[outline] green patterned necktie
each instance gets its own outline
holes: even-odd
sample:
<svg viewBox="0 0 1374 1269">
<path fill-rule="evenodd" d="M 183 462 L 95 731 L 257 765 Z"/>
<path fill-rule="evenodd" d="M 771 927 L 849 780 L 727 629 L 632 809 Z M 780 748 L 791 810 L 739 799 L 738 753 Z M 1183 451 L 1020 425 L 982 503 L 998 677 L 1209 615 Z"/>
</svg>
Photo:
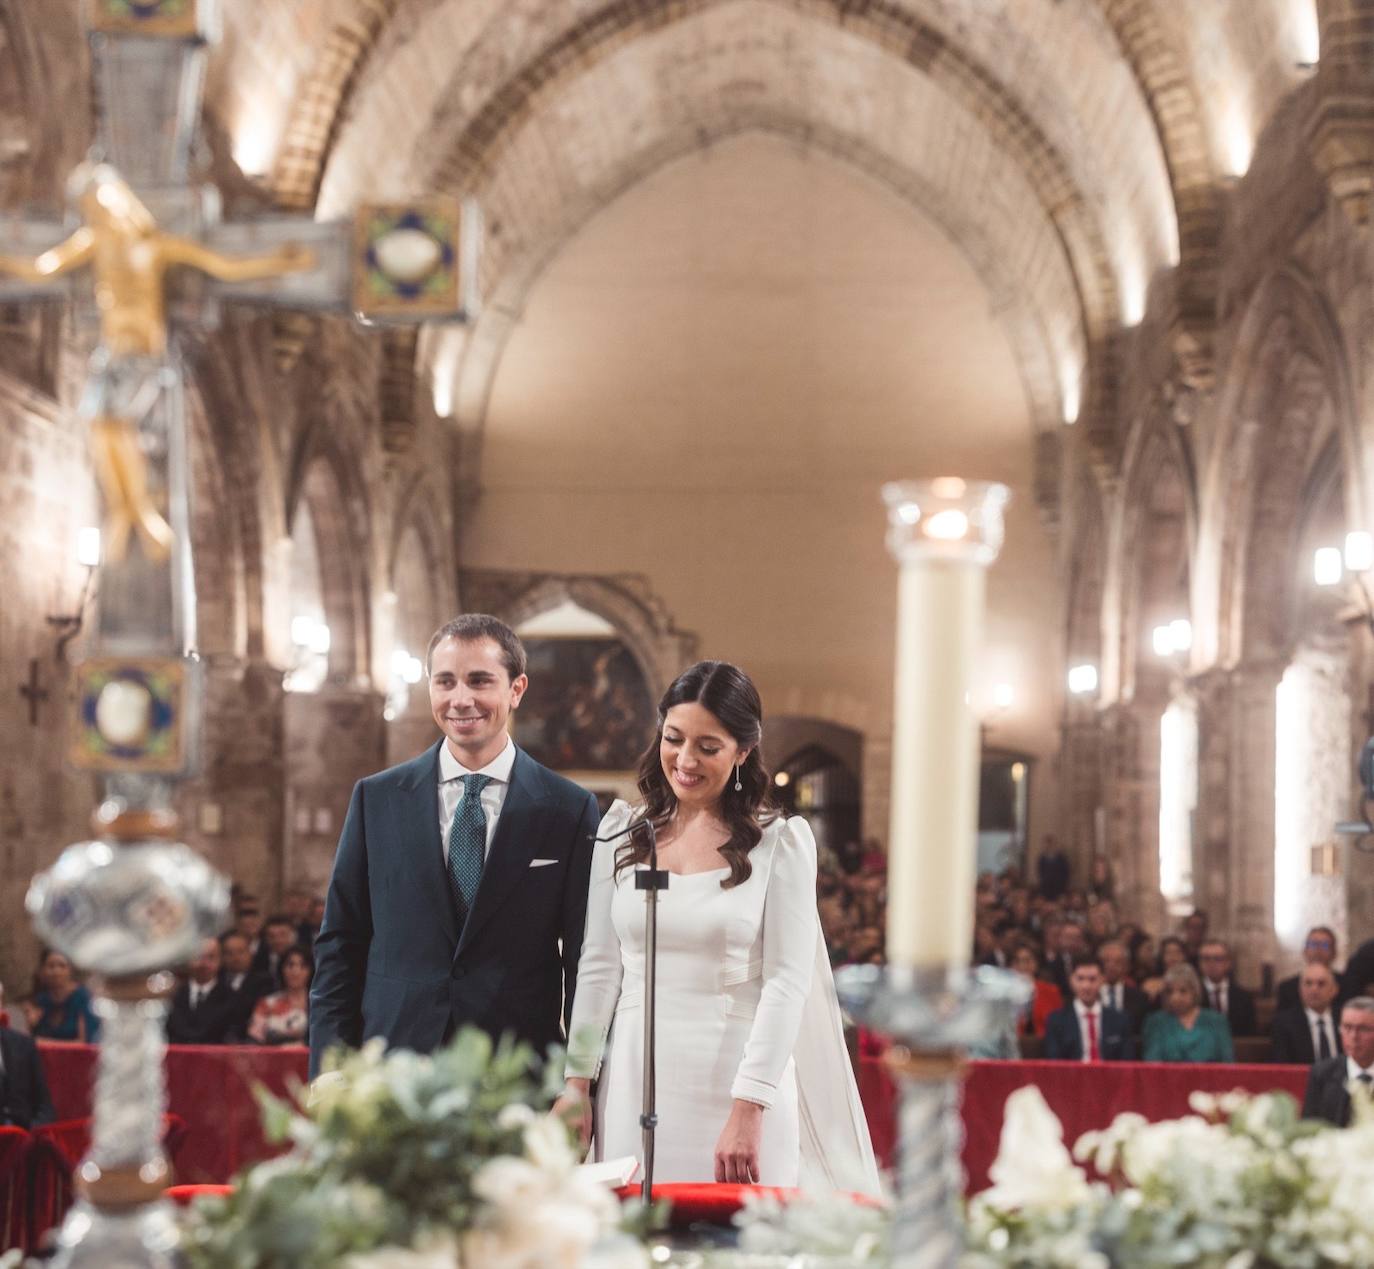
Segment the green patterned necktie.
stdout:
<svg viewBox="0 0 1374 1269">
<path fill-rule="evenodd" d="M 479 794 L 491 781 L 491 777 L 483 775 L 463 776 L 464 792 L 455 812 L 448 836 L 448 874 L 461 919 L 465 921 L 470 910 L 482 875 L 486 840 L 486 817 Z"/>
</svg>

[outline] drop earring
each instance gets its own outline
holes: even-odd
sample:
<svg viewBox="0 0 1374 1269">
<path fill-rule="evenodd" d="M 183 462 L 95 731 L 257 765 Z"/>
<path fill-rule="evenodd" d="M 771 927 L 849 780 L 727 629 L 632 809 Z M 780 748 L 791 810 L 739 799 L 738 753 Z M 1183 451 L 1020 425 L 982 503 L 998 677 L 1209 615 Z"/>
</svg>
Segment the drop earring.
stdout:
<svg viewBox="0 0 1374 1269">
<path fill-rule="evenodd" d="M 742 791 L 743 787 L 741 780 L 741 764 L 736 763 L 736 775 L 734 785 L 734 791 L 738 792 Z"/>
</svg>

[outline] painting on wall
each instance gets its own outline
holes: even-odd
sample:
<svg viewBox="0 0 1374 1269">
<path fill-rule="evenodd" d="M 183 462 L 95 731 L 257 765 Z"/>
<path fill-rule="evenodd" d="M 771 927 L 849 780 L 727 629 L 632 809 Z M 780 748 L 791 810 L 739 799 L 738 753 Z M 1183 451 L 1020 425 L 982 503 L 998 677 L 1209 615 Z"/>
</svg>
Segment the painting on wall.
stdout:
<svg viewBox="0 0 1374 1269">
<path fill-rule="evenodd" d="M 515 715 L 515 739 L 538 761 L 557 771 L 630 771 L 636 767 L 642 752 L 655 733 L 654 706 L 642 671 L 629 649 L 617 638 L 525 638 L 530 685 Z"/>
</svg>

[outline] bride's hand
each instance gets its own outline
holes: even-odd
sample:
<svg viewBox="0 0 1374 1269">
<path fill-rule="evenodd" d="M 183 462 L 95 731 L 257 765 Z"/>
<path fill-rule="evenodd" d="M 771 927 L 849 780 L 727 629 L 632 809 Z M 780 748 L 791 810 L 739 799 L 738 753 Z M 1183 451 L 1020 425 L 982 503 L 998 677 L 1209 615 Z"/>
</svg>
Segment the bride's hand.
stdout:
<svg viewBox="0 0 1374 1269">
<path fill-rule="evenodd" d="M 566 1080 L 564 1091 L 553 1104 L 551 1114 L 559 1117 L 576 1132 L 582 1151 L 586 1152 L 592 1135 L 593 1115 L 590 1093 L 590 1080 L 582 1078 L 571 1077 Z"/>
<path fill-rule="evenodd" d="M 764 1108 L 756 1103 L 735 1099 L 726 1124 L 718 1140 L 715 1151 L 715 1181 L 722 1182 L 758 1183 L 759 1178 L 759 1156 Z"/>
</svg>

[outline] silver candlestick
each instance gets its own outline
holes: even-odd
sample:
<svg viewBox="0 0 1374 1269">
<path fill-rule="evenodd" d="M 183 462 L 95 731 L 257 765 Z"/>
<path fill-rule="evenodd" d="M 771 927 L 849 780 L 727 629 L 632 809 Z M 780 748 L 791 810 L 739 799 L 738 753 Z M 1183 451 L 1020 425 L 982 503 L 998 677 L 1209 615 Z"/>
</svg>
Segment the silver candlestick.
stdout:
<svg viewBox="0 0 1374 1269">
<path fill-rule="evenodd" d="M 113 800 L 96 811 L 97 838 L 68 847 L 50 870 L 36 877 L 26 901 L 39 936 L 79 966 L 100 967 L 95 1006 L 102 1020 L 102 1039 L 94 1099 L 91 1147 L 74 1176 L 78 1199 L 57 1236 L 58 1265 L 83 1269 L 144 1269 L 174 1266 L 177 1232 L 173 1210 L 161 1197 L 171 1175 L 161 1141 L 166 1099 L 163 1062 L 166 1000 L 172 980 L 162 967 L 187 962 L 222 925 L 228 899 L 228 883 L 188 847 L 170 839 L 176 819 L 167 812 L 132 812 Z"/>
<path fill-rule="evenodd" d="M 891 1269 L 955 1269 L 962 1249 L 961 1203 L 964 1179 L 961 1158 L 963 1135 L 960 1114 L 960 1087 L 967 1049 L 1009 1030 L 1030 996 L 1030 986 L 1015 973 L 988 968 L 921 971 L 896 967 L 854 966 L 837 971 L 836 983 L 841 1002 L 857 1022 L 896 1041 L 886 1060 L 899 1086 L 897 1187 L 890 1247 Z"/>
</svg>

